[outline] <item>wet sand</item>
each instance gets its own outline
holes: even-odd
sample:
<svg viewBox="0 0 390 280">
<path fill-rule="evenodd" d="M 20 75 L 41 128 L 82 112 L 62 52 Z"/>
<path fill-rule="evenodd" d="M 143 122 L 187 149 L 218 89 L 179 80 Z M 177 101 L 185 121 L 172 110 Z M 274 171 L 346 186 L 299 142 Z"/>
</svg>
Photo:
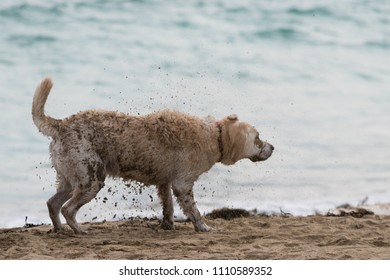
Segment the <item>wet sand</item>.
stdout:
<svg viewBox="0 0 390 280">
<path fill-rule="evenodd" d="M 364 215 L 360 217 L 338 212 L 329 216 L 318 215 L 303 217 L 295 217 L 285 214 L 276 216 L 254 215 L 227 220 L 220 218 L 205 217 L 206 223 L 214 229 L 210 232 L 204 233 L 195 232 L 190 222 L 177 222 L 175 231 L 165 231 L 158 228 L 159 221 L 155 220 L 136 219 L 131 221 L 88 223 L 82 224 L 82 228 L 88 231 L 89 235 L 76 235 L 68 229 L 61 233 L 53 233 L 49 225 L 26 228 L 0 229 L 0 259 L 104 259 L 252 259 L 292 259 L 296 260 L 311 259 L 390 259 L 390 215 Z"/>
</svg>

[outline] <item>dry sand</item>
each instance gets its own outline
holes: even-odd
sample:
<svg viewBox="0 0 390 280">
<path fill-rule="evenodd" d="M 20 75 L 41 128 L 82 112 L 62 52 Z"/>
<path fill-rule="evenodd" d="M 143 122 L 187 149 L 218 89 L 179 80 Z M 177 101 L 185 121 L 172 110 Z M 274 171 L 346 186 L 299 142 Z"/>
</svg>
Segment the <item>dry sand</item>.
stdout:
<svg viewBox="0 0 390 280">
<path fill-rule="evenodd" d="M 206 218 L 206 222 L 215 229 L 211 232 L 205 233 L 195 233 L 191 224 L 187 222 L 176 223 L 176 231 L 165 231 L 158 228 L 158 220 L 148 221 L 141 219 L 130 221 L 91 223 L 86 223 L 81 226 L 89 231 L 89 235 L 74 235 L 69 229 L 62 233 L 54 233 L 50 231 L 51 226 L 43 226 L 28 228 L 0 229 L 0 259 L 187 259 L 343 259 L 390 259 L 390 216 L 380 215 L 365 215 L 359 219 L 350 215 L 338 216 L 324 216 L 318 215 L 305 217 L 279 216 L 265 216 L 258 215 L 227 220 Z"/>
</svg>

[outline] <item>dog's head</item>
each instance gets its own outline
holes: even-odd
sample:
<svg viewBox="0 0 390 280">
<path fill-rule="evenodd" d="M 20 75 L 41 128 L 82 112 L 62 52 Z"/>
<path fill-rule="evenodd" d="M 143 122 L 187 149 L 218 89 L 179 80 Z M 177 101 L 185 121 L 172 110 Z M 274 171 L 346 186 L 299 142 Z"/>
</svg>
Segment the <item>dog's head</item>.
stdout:
<svg viewBox="0 0 390 280">
<path fill-rule="evenodd" d="M 223 156 L 221 162 L 228 165 L 233 164 L 242 159 L 247 158 L 254 162 L 267 160 L 272 155 L 274 148 L 271 144 L 261 140 L 259 136 L 259 132 L 251 125 L 247 123 L 239 121 L 237 115 L 231 115 L 224 118 L 220 123 L 222 127 L 222 132 Z"/>
</svg>

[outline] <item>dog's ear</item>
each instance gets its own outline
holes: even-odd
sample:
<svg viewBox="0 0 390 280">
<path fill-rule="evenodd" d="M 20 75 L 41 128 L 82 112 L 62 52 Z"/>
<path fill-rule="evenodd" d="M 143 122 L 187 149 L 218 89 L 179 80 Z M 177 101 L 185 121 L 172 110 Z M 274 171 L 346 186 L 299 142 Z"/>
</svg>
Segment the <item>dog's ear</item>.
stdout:
<svg viewBox="0 0 390 280">
<path fill-rule="evenodd" d="M 226 129 L 227 133 L 225 134 L 228 141 L 226 144 L 227 156 L 228 154 L 231 161 L 231 163 L 234 163 L 243 158 L 246 139 L 245 127 L 247 127 L 242 123 L 238 122 L 238 118 L 237 117 L 232 120 L 229 119 L 230 124 L 226 126 Z"/>
<path fill-rule="evenodd" d="M 234 122 L 237 121 L 238 121 L 238 116 L 236 114 L 232 114 L 228 116 L 227 115 L 227 119 Z"/>
</svg>

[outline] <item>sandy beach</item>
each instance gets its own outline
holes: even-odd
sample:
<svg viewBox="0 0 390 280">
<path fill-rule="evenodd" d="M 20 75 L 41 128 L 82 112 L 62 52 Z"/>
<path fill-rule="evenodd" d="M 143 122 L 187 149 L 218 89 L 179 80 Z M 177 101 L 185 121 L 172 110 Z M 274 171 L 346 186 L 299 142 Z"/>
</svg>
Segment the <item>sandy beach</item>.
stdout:
<svg viewBox="0 0 390 280">
<path fill-rule="evenodd" d="M 240 217 L 227 220 L 230 216 L 219 218 L 209 216 L 204 219 L 214 230 L 207 233 L 194 232 L 191 222 L 177 222 L 175 231 L 165 231 L 158 228 L 159 220 L 136 219 L 128 221 L 85 223 L 81 226 L 89 231 L 89 235 L 75 235 L 69 229 L 62 233 L 50 232 L 51 226 L 46 225 L 29 228 L 0 229 L 0 259 L 112 259 L 274 259 L 292 259 L 296 260 L 313 259 L 363 259 L 390 259 L 390 216 L 355 212 L 352 216 L 349 211 L 339 210 L 329 215 L 316 215 L 304 217 L 294 217 L 284 213 L 276 216 L 256 215 L 240 215 Z"/>
</svg>

